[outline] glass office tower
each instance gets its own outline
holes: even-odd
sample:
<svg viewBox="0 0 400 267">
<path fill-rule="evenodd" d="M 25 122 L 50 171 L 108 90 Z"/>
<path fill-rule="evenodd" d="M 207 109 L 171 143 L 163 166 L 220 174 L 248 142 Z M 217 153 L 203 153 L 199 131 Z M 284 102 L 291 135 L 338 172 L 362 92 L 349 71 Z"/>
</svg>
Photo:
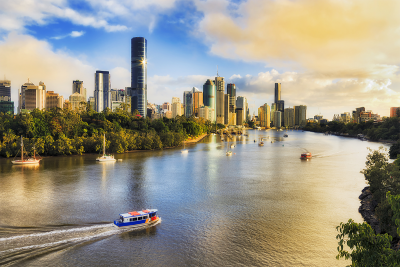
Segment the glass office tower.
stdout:
<svg viewBox="0 0 400 267">
<path fill-rule="evenodd" d="M 131 109 L 133 113 L 137 109 L 142 117 L 146 117 L 147 113 L 147 40 L 143 37 L 135 37 L 131 39 L 131 86 L 130 90 L 132 99 L 131 100 L 132 107 Z"/>
</svg>

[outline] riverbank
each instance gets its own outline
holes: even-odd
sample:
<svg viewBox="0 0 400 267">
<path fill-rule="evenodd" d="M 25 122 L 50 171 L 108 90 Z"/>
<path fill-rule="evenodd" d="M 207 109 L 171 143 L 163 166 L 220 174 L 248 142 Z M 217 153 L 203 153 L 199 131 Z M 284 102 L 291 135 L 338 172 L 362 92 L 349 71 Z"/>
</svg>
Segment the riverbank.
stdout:
<svg viewBox="0 0 400 267">
<path fill-rule="evenodd" d="M 208 135 L 206 132 L 205 134 L 203 134 L 195 138 L 189 138 L 186 140 L 182 142 L 187 144 L 190 143 L 194 143 L 198 142 Z"/>
<path fill-rule="evenodd" d="M 359 208 L 359 211 L 362 216 L 366 222 L 370 225 L 377 235 L 381 233 L 381 229 L 379 223 L 379 222 L 375 214 L 375 209 L 377 205 L 377 202 L 373 200 L 373 197 L 369 186 L 368 186 L 363 189 L 361 194 L 359 197 L 360 201 L 361 199 L 361 204 Z"/>
</svg>

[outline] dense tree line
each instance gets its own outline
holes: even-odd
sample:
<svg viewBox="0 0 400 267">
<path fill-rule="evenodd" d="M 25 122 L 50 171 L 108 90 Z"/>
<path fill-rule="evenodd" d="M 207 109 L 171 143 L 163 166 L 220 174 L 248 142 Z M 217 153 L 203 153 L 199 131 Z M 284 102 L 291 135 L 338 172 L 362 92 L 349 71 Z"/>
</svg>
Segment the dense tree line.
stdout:
<svg viewBox="0 0 400 267">
<path fill-rule="evenodd" d="M 337 258 L 352 259 L 352 266 L 400 266 L 400 251 L 391 248 L 391 244 L 392 240 L 399 240 L 400 230 L 400 156 L 396 159 L 394 163 L 389 163 L 387 153 L 381 150 L 373 151 L 367 156 L 366 167 L 363 171 L 363 173 L 370 186 L 370 190 L 373 196 L 373 201 L 376 201 L 377 205 L 375 209 L 375 214 L 379 221 L 382 233 L 376 234 L 369 224 L 365 223 L 360 224 L 356 223 L 351 219 L 346 223 L 342 223 L 336 228 L 340 233 L 336 236 L 339 241 Z M 350 251 L 345 250 L 347 245 Z"/>
<path fill-rule="evenodd" d="M 121 109 L 113 112 L 107 108 L 104 112 L 98 113 L 90 109 L 79 112 L 72 110 L 55 108 L 47 111 L 43 111 L 36 109 L 29 113 L 14 115 L 0 113 L 0 156 L 7 157 L 15 156 L 20 150 L 20 136 L 22 136 L 26 151 L 32 153 L 34 145 L 37 152 L 42 155 L 64 155 L 88 153 L 95 153 L 102 151 L 103 135 L 106 134 L 106 152 L 119 153 L 135 150 L 162 149 L 168 147 L 173 147 L 181 145 L 183 141 L 189 137 L 196 137 L 213 129 L 213 125 L 209 121 L 199 118 L 179 116 L 174 119 L 163 118 L 152 120 L 140 117 L 137 113 L 131 114 Z"/>
<path fill-rule="evenodd" d="M 395 159 L 400 152 L 400 117 L 393 117 L 391 118 L 387 118 L 382 121 L 383 122 L 375 123 L 372 121 L 363 122 L 359 123 L 348 123 L 346 124 L 342 122 L 332 121 L 326 124 L 314 123 L 308 123 L 304 128 L 304 130 L 316 132 L 328 132 L 340 134 L 347 134 L 351 136 L 357 136 L 358 134 L 362 134 L 368 137 L 370 141 L 388 140 L 393 141 L 397 141 L 397 143 L 393 145 L 390 150 L 390 158 Z"/>
</svg>

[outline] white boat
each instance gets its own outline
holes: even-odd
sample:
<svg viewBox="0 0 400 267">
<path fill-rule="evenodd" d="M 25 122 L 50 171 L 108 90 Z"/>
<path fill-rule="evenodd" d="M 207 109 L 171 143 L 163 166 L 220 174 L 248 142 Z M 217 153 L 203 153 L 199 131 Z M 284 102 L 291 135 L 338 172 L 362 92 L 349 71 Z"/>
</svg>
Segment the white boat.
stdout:
<svg viewBox="0 0 400 267">
<path fill-rule="evenodd" d="M 185 149 L 185 144 L 184 142 L 184 147 L 182 151 L 181 149 L 181 153 L 184 154 L 188 153 L 188 151 L 189 150 Z"/>
<path fill-rule="evenodd" d="M 264 146 L 264 143 L 262 138 L 261 137 L 259 144 L 258 142 L 258 146 Z"/>
<path fill-rule="evenodd" d="M 227 150 L 226 152 L 226 156 L 232 156 L 232 151 L 231 150 Z M 229 147 L 229 143 L 228 146 L 226 147 Z"/>
<path fill-rule="evenodd" d="M 231 143 L 230 148 L 234 148 L 235 146 L 236 145 L 232 144 Z"/>
<path fill-rule="evenodd" d="M 104 133 L 103 144 L 103 156 L 96 158 L 97 161 L 102 162 L 109 162 L 116 161 L 116 160 L 113 155 L 106 155 L 105 150 L 105 135 Z"/>
<path fill-rule="evenodd" d="M 288 134 L 285 133 L 283 136 L 284 137 L 288 137 Z"/>
<path fill-rule="evenodd" d="M 114 226 L 118 228 L 140 228 L 142 227 L 154 225 L 161 221 L 161 218 L 157 216 L 157 209 L 148 209 L 146 210 L 138 211 L 134 211 L 126 213 L 119 214 L 120 218 L 119 219 L 114 221 Z"/>
<path fill-rule="evenodd" d="M 21 165 L 28 165 L 39 164 L 39 163 L 41 159 L 36 159 L 35 150 L 35 146 L 34 149 L 34 154 L 33 158 L 28 158 L 24 159 L 23 154 L 24 156 L 23 143 L 23 139 L 21 135 L 21 159 L 19 160 L 14 160 L 13 159 L 12 164 Z"/>
</svg>

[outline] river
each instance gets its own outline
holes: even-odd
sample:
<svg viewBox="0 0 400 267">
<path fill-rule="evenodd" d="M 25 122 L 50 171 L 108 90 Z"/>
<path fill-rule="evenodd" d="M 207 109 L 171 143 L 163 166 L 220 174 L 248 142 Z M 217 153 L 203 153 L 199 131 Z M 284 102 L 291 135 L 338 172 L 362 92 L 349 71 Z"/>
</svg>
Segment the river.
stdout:
<svg viewBox="0 0 400 267">
<path fill-rule="evenodd" d="M 199 143 L 186 146 L 190 153 L 182 154 L 179 149 L 174 149 L 117 154 L 119 161 L 112 163 L 100 163 L 95 161 L 96 155 L 90 155 L 44 158 L 38 167 L 13 166 L 10 159 L 0 159 L 0 265 L 21 266 L 346 266 L 350 261 L 334 259 L 337 253 L 336 226 L 351 218 L 358 222 L 364 221 L 358 212 L 360 192 L 367 185 L 361 171 L 365 166 L 367 147 L 377 149 L 381 144 L 349 138 L 298 131 L 287 131 L 288 138 L 282 137 L 284 132 L 248 130 L 248 137 L 235 137 L 230 143 L 222 142 L 217 134 L 208 136 Z M 117 229 L 112 226 L 113 220 L 118 218 L 118 213 L 155 207 L 163 220 L 158 225 L 146 229 L 130 231 Z M 311 160 L 300 160 L 300 153 L 310 152 L 314 155 Z M 230 157 L 225 155 L 228 144 L 235 144 Z M 257 143 L 260 138 L 264 138 L 265 146 L 259 147 Z"/>
</svg>

